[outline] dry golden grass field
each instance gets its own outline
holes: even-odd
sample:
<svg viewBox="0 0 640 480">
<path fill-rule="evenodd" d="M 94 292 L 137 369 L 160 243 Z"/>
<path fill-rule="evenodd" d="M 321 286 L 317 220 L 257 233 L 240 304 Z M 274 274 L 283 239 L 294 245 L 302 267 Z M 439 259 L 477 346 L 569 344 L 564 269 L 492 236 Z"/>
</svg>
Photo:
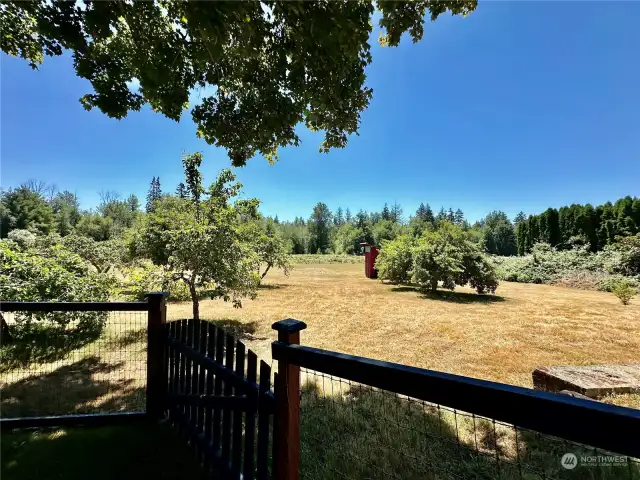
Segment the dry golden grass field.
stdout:
<svg viewBox="0 0 640 480">
<path fill-rule="evenodd" d="M 452 293 L 443 292 L 435 298 L 427 298 L 410 288 L 390 285 L 366 278 L 361 264 L 296 265 L 288 278 L 278 271 L 269 273 L 257 299 L 245 301 L 242 309 L 234 309 L 228 302 L 204 300 L 201 305 L 201 316 L 206 319 L 223 320 L 244 336 L 243 341 L 265 360 L 270 359 L 270 343 L 277 337 L 271 326 L 273 322 L 288 317 L 303 320 L 309 327 L 301 333 L 301 343 L 310 346 L 528 387 L 532 386 L 531 373 L 535 367 L 546 365 L 574 365 L 640 363 L 640 301 L 637 297 L 626 307 L 611 293 L 572 289 L 554 286 L 501 282 L 495 296 L 478 296 L 469 288 L 458 288 Z M 169 319 L 188 318 L 192 309 L 189 302 L 169 305 Z M 612 399 L 617 403 L 640 408 L 639 395 L 628 395 Z"/>
<path fill-rule="evenodd" d="M 613 294 L 542 285 L 501 283 L 495 296 L 479 296 L 466 287 L 428 297 L 411 288 L 394 286 L 365 278 L 363 264 L 298 264 L 288 278 L 278 272 L 270 272 L 256 299 L 245 301 L 242 310 L 222 301 L 202 300 L 201 316 L 231 329 L 265 361 L 270 362 L 270 344 L 276 337 L 271 323 L 289 317 L 305 321 L 309 327 L 300 334 L 304 345 L 529 387 L 533 369 L 538 366 L 639 363 L 640 359 L 640 299 L 624 307 Z M 462 478 L 510 479 L 514 478 L 629 479 L 640 480 L 640 463 L 630 459 L 623 469 L 579 467 L 570 471 L 559 466 L 564 452 L 594 453 L 577 445 L 439 406 L 402 399 L 388 392 L 369 390 L 333 379 L 303 375 L 301 473 L 303 479 L 347 478 L 361 480 L 379 478 L 435 479 Z M 79 344 L 59 345 L 46 340 L 42 345 L 2 346 L 0 366 L 1 408 L 3 417 L 50 415 L 144 409 L 146 364 L 146 314 L 112 311 L 100 338 Z M 170 303 L 168 310 L 169 320 L 191 317 L 191 303 Z M 640 394 L 604 399 L 611 402 L 640 409 Z M 3 462 L 3 475 L 17 471 L 15 450 Z M 4 443 L 23 442 L 22 437 L 3 437 Z M 26 466 L 32 461 L 24 459 L 18 463 Z"/>
</svg>

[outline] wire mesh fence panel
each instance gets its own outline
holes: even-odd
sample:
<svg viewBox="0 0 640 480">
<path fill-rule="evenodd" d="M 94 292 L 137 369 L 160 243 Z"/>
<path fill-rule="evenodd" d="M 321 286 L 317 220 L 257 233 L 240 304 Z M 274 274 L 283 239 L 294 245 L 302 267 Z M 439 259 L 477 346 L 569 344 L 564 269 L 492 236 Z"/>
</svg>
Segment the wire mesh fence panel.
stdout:
<svg viewBox="0 0 640 480">
<path fill-rule="evenodd" d="M 439 405 L 408 397 L 311 370 L 301 368 L 301 457 L 300 476 L 304 479 L 342 478 L 347 479 L 456 479 L 460 478 L 505 479 L 640 479 L 640 461 L 572 442 Z"/>
<path fill-rule="evenodd" d="M 1 418 L 32 417 L 145 410 L 147 365 L 147 311 L 95 311 L 41 312 L 2 312 L 9 335 L 3 335 L 0 353 Z"/>
</svg>

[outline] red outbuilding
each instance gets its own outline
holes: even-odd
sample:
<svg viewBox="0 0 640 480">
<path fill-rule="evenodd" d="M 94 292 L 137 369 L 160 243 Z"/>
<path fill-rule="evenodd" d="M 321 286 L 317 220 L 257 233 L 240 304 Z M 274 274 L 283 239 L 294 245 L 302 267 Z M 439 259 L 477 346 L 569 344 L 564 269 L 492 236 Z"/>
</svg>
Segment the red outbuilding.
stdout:
<svg viewBox="0 0 640 480">
<path fill-rule="evenodd" d="M 377 271 L 375 268 L 375 261 L 377 256 L 379 252 L 378 248 L 365 242 L 359 244 L 363 247 L 365 258 L 365 277 L 374 279 L 377 278 Z"/>
</svg>

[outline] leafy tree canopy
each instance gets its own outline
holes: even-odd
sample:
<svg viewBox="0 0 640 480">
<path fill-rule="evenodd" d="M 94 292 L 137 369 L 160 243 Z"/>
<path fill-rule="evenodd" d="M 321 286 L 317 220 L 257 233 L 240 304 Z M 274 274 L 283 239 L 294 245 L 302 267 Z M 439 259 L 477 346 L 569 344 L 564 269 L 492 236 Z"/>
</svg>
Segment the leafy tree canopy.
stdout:
<svg viewBox="0 0 640 480">
<path fill-rule="evenodd" d="M 79 99 L 86 110 L 97 108 L 109 116 L 120 119 L 146 104 L 177 122 L 188 107 L 189 93 L 195 88 L 213 87 L 214 93 L 206 96 L 192 109 L 192 117 L 197 126 L 197 135 L 209 143 L 226 148 L 233 165 L 240 166 L 258 152 L 271 161 L 277 159 L 277 147 L 300 144 L 294 127 L 301 122 L 313 131 L 322 130 L 326 133 L 320 151 L 344 147 L 349 134 L 357 133 L 361 114 L 372 99 L 372 90 L 365 85 L 365 67 L 372 62 L 370 40 L 374 7 L 382 14 L 378 24 L 385 32 L 378 41 L 384 46 L 398 46 L 403 33 L 408 32 L 415 43 L 423 37 L 425 16 L 433 21 L 446 12 L 464 16 L 476 9 L 477 0 L 363 1 L 286 2 L 264 1 L 223 2 L 177 1 L 132 2 L 128 1 L 99 2 L 87 0 L 83 2 L 8 2 L 0 7 L 3 52 L 26 59 L 36 69 L 46 55 L 61 55 L 65 48 L 72 52 L 77 75 L 90 81 L 95 91 Z M 134 90 L 128 86 L 136 78 L 140 89 Z"/>
<path fill-rule="evenodd" d="M 230 170 L 223 170 L 213 184 L 206 190 L 201 186 L 201 176 L 197 170 L 203 158 L 199 153 L 182 158 L 190 197 L 186 198 L 167 196 L 155 201 L 153 210 L 144 218 L 140 231 L 131 240 L 131 249 L 134 256 L 148 258 L 171 273 L 173 279 L 183 281 L 188 287 L 193 304 L 193 317 L 199 319 L 199 288 L 207 288 L 210 296 L 232 301 L 235 306 L 241 306 L 241 297 L 255 297 L 258 283 L 259 257 L 246 241 L 246 233 L 241 227 L 243 222 L 258 219 L 258 200 L 254 199 L 232 201 L 240 194 L 241 185 Z"/>
</svg>

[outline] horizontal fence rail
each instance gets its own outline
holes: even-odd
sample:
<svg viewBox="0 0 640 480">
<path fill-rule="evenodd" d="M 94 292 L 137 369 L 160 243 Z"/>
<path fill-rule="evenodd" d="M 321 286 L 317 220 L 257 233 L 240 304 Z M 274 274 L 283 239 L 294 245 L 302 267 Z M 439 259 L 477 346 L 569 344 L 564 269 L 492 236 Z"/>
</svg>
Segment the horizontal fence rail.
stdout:
<svg viewBox="0 0 640 480">
<path fill-rule="evenodd" d="M 30 302 L 8 301 L 0 301 L 0 312 L 92 312 L 129 311 L 148 311 L 149 307 L 149 303 L 145 302 Z"/>
<path fill-rule="evenodd" d="M 498 383 L 418 368 L 308 347 L 275 341 L 272 345 L 272 355 L 274 359 L 373 387 L 497 420 L 535 431 L 625 455 L 640 458 L 640 411 L 634 409 Z"/>
</svg>

